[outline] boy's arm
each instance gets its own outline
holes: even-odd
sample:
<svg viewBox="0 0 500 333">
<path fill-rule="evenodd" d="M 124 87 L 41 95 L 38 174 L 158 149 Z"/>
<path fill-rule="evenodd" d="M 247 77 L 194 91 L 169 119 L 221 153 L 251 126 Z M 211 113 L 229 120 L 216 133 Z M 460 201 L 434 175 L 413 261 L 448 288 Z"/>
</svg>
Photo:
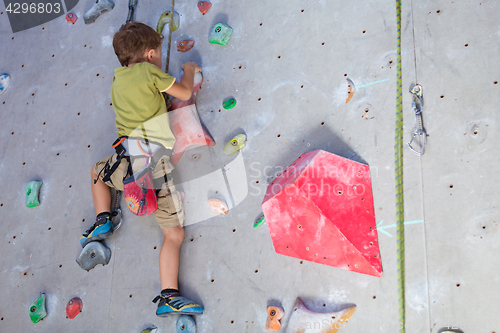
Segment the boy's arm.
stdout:
<svg viewBox="0 0 500 333">
<path fill-rule="evenodd" d="M 172 86 L 164 91 L 168 94 L 174 97 L 184 101 L 189 100 L 192 94 L 193 85 L 194 79 L 194 74 L 197 72 L 201 72 L 201 67 L 200 67 L 194 63 L 190 62 L 191 63 L 185 63 L 180 67 L 185 71 L 180 83 L 175 82 Z"/>
</svg>

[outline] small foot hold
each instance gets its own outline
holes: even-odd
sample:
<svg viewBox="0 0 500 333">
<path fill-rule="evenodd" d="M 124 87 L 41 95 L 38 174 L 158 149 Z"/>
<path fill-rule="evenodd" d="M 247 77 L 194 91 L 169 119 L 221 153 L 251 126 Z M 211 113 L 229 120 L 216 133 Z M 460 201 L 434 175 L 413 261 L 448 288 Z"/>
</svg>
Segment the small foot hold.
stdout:
<svg viewBox="0 0 500 333">
<path fill-rule="evenodd" d="M 77 18 L 76 14 L 70 13 L 66 15 L 66 19 L 69 23 L 70 22 L 74 24 L 75 22 L 76 24 Z"/>
<path fill-rule="evenodd" d="M 149 327 L 142 330 L 141 333 L 156 333 L 158 329 L 157 327 L 153 326 L 151 327 Z"/>
<path fill-rule="evenodd" d="M 225 215 L 227 214 L 229 209 L 226 203 L 223 201 L 219 199 L 214 198 L 210 198 L 207 202 L 209 206 L 213 212 L 218 214 Z"/>
<path fill-rule="evenodd" d="M 77 297 L 73 297 L 67 304 L 66 309 L 66 314 L 67 318 L 72 319 L 73 319 L 82 311 L 83 307 L 83 303 L 81 299 Z"/>
<path fill-rule="evenodd" d="M 86 24 L 90 24 L 96 21 L 98 17 L 107 12 L 112 10 L 113 9 L 115 5 L 112 1 L 108 0 L 96 0 L 96 2 L 89 10 L 85 12 L 83 16 L 84 22 Z"/>
<path fill-rule="evenodd" d="M 179 333 L 196 333 L 196 325 L 194 320 L 191 316 L 185 315 L 180 315 L 178 319 L 176 325 L 176 332 Z"/>
<path fill-rule="evenodd" d="M 279 331 L 281 328 L 281 319 L 284 315 L 284 311 L 283 308 L 275 306 L 268 306 L 267 308 L 268 318 L 266 324 L 266 329 L 270 331 Z"/>
<path fill-rule="evenodd" d="M 355 86 L 353 82 L 348 78 L 346 79 L 348 86 L 346 102 L 347 104 L 350 101 L 354 94 L 355 90 Z"/>
<path fill-rule="evenodd" d="M 229 41 L 233 31 L 233 29 L 227 25 L 223 23 L 218 23 L 213 26 L 209 36 L 209 42 L 213 44 L 223 45 L 227 45 Z"/>
<path fill-rule="evenodd" d="M 256 220 L 253 227 L 255 228 L 258 227 L 266 222 L 265 217 L 263 214 L 261 217 Z"/>
<path fill-rule="evenodd" d="M 183 40 L 177 44 L 177 50 L 180 52 L 186 52 L 188 51 L 194 46 L 195 42 L 194 40 Z"/>
<path fill-rule="evenodd" d="M 85 246 L 82 251 L 80 255 L 76 261 L 82 269 L 89 271 L 99 264 L 106 265 L 109 263 L 111 256 L 111 250 L 104 245 L 100 242 L 96 241 L 92 241 Z"/>
<path fill-rule="evenodd" d="M 47 316 L 46 305 L 45 306 L 46 301 L 46 297 L 45 293 L 41 293 L 38 298 L 34 301 L 30 307 L 29 312 L 30 318 L 33 323 L 37 323 L 41 320 Z"/>
<path fill-rule="evenodd" d="M 158 21 L 156 29 L 157 33 L 162 33 L 163 30 L 165 25 L 168 24 L 170 25 L 171 17 L 171 11 L 167 11 L 163 13 L 162 13 Z M 174 10 L 173 21 L 173 27 L 172 31 L 174 31 L 178 29 L 180 25 L 180 15 L 175 11 Z"/>
<path fill-rule="evenodd" d="M 36 207 L 40 205 L 39 199 L 39 195 L 40 189 L 43 183 L 42 181 L 32 181 L 27 183 L 26 188 L 26 194 L 25 203 L 27 207 Z"/>
<path fill-rule="evenodd" d="M 234 108 L 236 104 L 236 100 L 233 98 L 231 98 L 223 102 L 223 108 L 227 110 L 230 109 Z"/>
<path fill-rule="evenodd" d="M 317 322 L 322 323 L 328 323 L 328 333 L 335 333 L 342 328 L 345 323 L 352 315 L 356 311 L 356 306 L 352 305 L 342 310 L 335 312 L 322 313 L 310 311 L 304 304 L 300 298 L 297 298 L 287 328 L 286 333 L 320 333 L 324 332 L 323 328 L 308 327 L 308 324 Z"/>
<path fill-rule="evenodd" d="M 206 1 L 199 1 L 197 5 L 197 6 L 201 13 L 205 14 L 210 8 L 213 5 L 210 2 Z"/>
<path fill-rule="evenodd" d="M 10 75 L 6 73 L 4 73 L 0 75 L 0 94 L 4 93 L 7 88 L 9 87 L 11 79 Z"/>
<path fill-rule="evenodd" d="M 246 144 L 247 138 L 245 134 L 238 134 L 230 141 L 224 146 L 223 151 L 225 154 L 230 155 L 244 148 Z"/>
</svg>

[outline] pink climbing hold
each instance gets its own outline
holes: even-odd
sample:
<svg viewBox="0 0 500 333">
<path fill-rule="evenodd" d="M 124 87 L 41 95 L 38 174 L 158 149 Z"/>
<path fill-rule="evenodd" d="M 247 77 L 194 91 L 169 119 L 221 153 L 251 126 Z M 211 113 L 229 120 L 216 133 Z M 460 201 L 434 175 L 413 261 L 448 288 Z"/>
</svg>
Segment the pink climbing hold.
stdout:
<svg viewBox="0 0 500 333">
<path fill-rule="evenodd" d="M 209 9 L 212 5 L 210 2 L 206 1 L 199 1 L 197 6 L 201 13 L 205 14 Z"/>
<path fill-rule="evenodd" d="M 171 159 L 172 164 L 176 165 L 182 156 L 185 150 L 190 146 L 215 146 L 215 142 L 211 136 L 201 123 L 199 117 L 195 102 L 198 89 L 200 88 L 203 80 L 201 73 L 196 73 L 195 76 L 193 92 L 190 100 L 184 101 L 174 98 L 170 101 L 171 103 L 170 111 L 168 112 L 171 128 L 176 140 L 174 146 L 174 153 Z"/>
<path fill-rule="evenodd" d="M 73 319 L 82 311 L 83 307 L 83 303 L 81 299 L 77 297 L 73 297 L 68 303 L 66 307 L 66 314 L 67 318 L 72 319 Z"/>
<path fill-rule="evenodd" d="M 66 16 L 66 20 L 69 22 L 73 23 L 73 24 L 77 21 L 77 17 L 76 14 L 70 13 L 69 12 Z"/>
<path fill-rule="evenodd" d="M 377 277 L 382 276 L 382 267 L 380 255 L 369 166 L 323 151 L 319 150 L 303 154 L 268 186 L 262 207 L 275 251 L 280 254 Z"/>
</svg>

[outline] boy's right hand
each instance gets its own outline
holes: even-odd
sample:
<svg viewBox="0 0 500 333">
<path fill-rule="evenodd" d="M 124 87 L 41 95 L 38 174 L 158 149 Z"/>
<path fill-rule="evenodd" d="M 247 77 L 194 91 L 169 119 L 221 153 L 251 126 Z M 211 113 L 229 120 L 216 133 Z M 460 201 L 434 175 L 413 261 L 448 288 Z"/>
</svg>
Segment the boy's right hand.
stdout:
<svg viewBox="0 0 500 333">
<path fill-rule="evenodd" d="M 181 69 L 184 70 L 185 70 L 186 67 L 192 67 L 194 69 L 194 73 L 197 73 L 202 71 L 202 68 L 195 63 L 193 62 L 189 62 L 181 65 Z"/>
</svg>

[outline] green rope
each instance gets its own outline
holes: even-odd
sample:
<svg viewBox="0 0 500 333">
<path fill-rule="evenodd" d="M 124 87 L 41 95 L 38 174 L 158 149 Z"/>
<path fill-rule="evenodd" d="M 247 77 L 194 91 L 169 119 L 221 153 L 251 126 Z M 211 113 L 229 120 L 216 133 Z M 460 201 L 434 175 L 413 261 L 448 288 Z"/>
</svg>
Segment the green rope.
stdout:
<svg viewBox="0 0 500 333">
<path fill-rule="evenodd" d="M 397 233 L 397 254 L 398 276 L 398 292 L 399 314 L 399 329 L 401 333 L 405 333 L 405 253 L 404 226 L 404 207 L 403 184 L 403 132 L 402 81 L 401 58 L 401 0 L 396 0 L 397 22 L 397 87 L 396 110 L 395 139 L 395 173 L 396 195 L 396 211 Z"/>
<path fill-rule="evenodd" d="M 175 0 L 172 0 L 170 17 L 169 28 L 168 42 L 167 46 L 166 65 L 165 73 L 169 74 L 168 73 L 170 57 L 171 44 L 173 28 L 174 24 L 174 10 Z"/>
</svg>

